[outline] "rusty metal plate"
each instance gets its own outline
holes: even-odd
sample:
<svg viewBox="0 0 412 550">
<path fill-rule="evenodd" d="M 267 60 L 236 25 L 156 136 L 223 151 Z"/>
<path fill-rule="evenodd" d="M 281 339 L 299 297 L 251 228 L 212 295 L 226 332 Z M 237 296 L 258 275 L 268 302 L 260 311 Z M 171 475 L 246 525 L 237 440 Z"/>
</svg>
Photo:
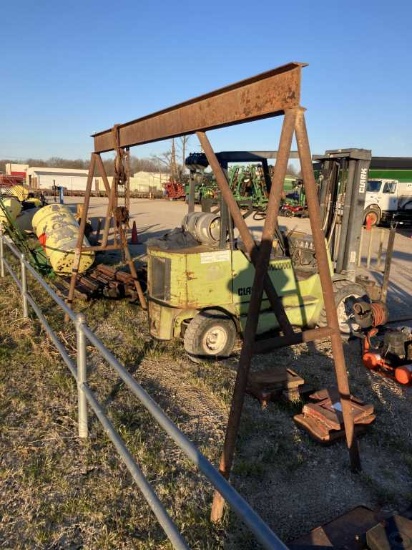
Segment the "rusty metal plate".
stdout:
<svg viewBox="0 0 412 550">
<path fill-rule="evenodd" d="M 295 423 L 307 430 L 314 439 L 322 443 L 329 443 L 338 440 L 345 436 L 343 416 L 338 390 L 335 388 L 325 389 L 313 393 L 308 397 L 314 402 L 304 405 L 302 413 L 294 416 Z M 359 399 L 350 395 L 351 414 L 357 433 L 362 433 L 365 426 L 372 423 L 376 418 L 373 405 L 365 404 Z"/>
<path fill-rule="evenodd" d="M 274 367 L 263 371 L 254 372 L 249 374 L 248 383 L 245 391 L 259 400 L 262 406 L 266 406 L 268 402 L 282 397 L 289 401 L 294 401 L 300 399 L 299 386 L 304 385 L 304 379 L 291 369 L 283 367 L 278 368 Z"/>
<path fill-rule="evenodd" d="M 375 513 L 371 510 L 363 506 L 359 506 L 328 523 L 315 528 L 311 532 L 288 544 L 289 550 L 300 550 L 312 548 L 340 548 L 348 550 L 361 550 L 365 547 L 364 542 L 364 536 L 367 531 L 377 524 L 378 519 Z"/>
<path fill-rule="evenodd" d="M 369 530 L 366 535 L 367 546 L 372 550 L 386 550 L 397 549 L 397 548 L 406 550 L 412 548 L 412 521 L 400 515 L 394 514 L 392 517 L 388 518 Z"/>
</svg>

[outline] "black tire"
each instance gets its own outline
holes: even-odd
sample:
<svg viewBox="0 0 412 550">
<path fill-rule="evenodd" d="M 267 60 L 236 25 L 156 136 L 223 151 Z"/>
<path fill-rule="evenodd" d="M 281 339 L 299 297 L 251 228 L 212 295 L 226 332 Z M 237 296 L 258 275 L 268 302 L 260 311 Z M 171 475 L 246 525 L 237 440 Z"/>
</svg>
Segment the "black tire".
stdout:
<svg viewBox="0 0 412 550">
<path fill-rule="evenodd" d="M 344 338 L 349 338 L 351 334 L 359 329 L 358 325 L 354 322 L 354 318 L 352 308 L 354 301 L 358 298 L 364 297 L 366 301 L 370 300 L 363 286 L 346 280 L 333 281 L 333 283 L 335 304 L 337 312 L 341 336 Z M 323 308 L 319 319 L 318 326 L 322 327 L 327 326 L 327 322 L 325 308 Z"/>
<path fill-rule="evenodd" d="M 220 359 L 229 357 L 232 352 L 236 340 L 237 332 L 234 322 L 226 315 L 222 312 L 215 310 L 211 310 L 199 313 L 191 320 L 184 334 L 184 347 L 189 356 L 193 361 L 197 361 L 211 359 Z"/>
<path fill-rule="evenodd" d="M 253 219 L 256 221 L 260 221 L 265 219 L 266 217 L 266 211 L 258 210 L 253 213 Z"/>
<path fill-rule="evenodd" d="M 284 209 L 280 211 L 280 215 L 286 217 L 294 217 L 294 212 L 292 210 L 286 209 Z"/>
<path fill-rule="evenodd" d="M 364 221 L 364 225 L 366 225 L 368 216 L 370 219 L 371 226 L 378 226 L 381 220 L 381 213 L 379 208 L 377 207 L 369 207 L 365 210 Z"/>
</svg>

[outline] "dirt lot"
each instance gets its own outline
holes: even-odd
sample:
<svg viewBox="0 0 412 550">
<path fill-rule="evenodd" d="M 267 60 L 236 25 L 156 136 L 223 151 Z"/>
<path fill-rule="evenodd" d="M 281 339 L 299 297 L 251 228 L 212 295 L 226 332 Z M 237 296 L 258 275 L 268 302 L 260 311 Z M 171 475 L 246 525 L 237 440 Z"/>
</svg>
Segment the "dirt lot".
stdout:
<svg viewBox="0 0 412 550">
<path fill-rule="evenodd" d="M 286 544 L 361 504 L 377 512 L 405 511 L 410 507 L 412 496 L 412 428 L 411 409 L 412 389 L 377 375 L 361 366 L 359 341 L 355 340 L 343 345 L 352 394 L 373 405 L 377 418 L 359 440 L 362 473 L 350 473 L 348 451 L 343 441 L 325 447 L 315 442 L 293 422 L 293 415 L 300 411 L 301 405 L 273 402 L 263 409 L 255 398 L 247 396 L 238 441 L 231 482 Z M 57 480 L 48 482 L 38 494 L 45 503 L 52 492 L 60 501 L 52 504 L 53 513 L 67 505 L 68 493 L 72 496 L 75 520 L 65 519 L 65 525 L 52 524 L 44 541 L 30 546 L 11 544 L 6 536 L 18 527 L 25 536 L 32 534 L 36 521 L 51 522 L 30 502 L 35 492 L 32 480 L 26 488 L 27 496 L 22 505 L 22 489 L 16 489 L 24 463 L 11 475 L 0 477 L 4 496 L 3 525 L 0 529 L 0 548 L 72 549 L 77 548 L 161 548 L 157 543 L 135 546 L 132 534 L 119 531 L 120 516 L 128 513 L 131 482 L 127 473 L 114 480 L 117 488 L 115 506 L 110 506 L 110 494 L 106 498 L 109 505 L 98 515 L 89 510 L 82 518 L 77 509 L 77 494 L 82 495 L 82 505 L 87 506 L 84 484 L 85 475 L 96 493 L 113 482 L 107 477 L 98 478 L 110 468 L 115 471 L 114 458 L 100 462 L 85 448 L 76 451 L 76 430 L 73 415 L 75 397 L 63 405 L 57 399 L 64 391 L 58 389 L 54 396 L 49 396 L 39 373 L 36 387 L 41 389 L 41 401 L 53 400 L 44 417 L 39 414 L 32 445 L 39 449 L 49 438 L 41 434 L 46 421 L 52 423 L 59 457 L 68 454 L 58 478 L 66 479 L 66 492 L 56 489 Z M 134 327 L 136 334 L 144 333 L 139 316 L 132 318 L 131 327 L 125 327 L 124 319 L 133 314 L 130 306 L 122 306 L 121 321 L 115 319 L 114 306 L 102 306 L 105 320 L 99 324 L 97 332 L 114 349 L 144 387 L 216 465 L 222 448 L 230 398 L 236 373 L 238 354 L 219 364 L 194 365 L 179 351 L 165 357 L 139 348 L 126 329 Z M 333 359 L 328 341 L 317 341 L 308 345 L 300 345 L 253 357 L 252 370 L 285 366 L 293 369 L 316 390 L 334 385 Z M 183 202 L 132 200 L 131 214 L 137 225 L 140 244 L 131 246 L 133 257 L 144 259 L 144 241 L 179 225 L 186 211 Z M 409 314 L 412 308 L 411 231 L 397 233 L 388 297 L 391 317 Z M 4 455 L 2 465 L 6 473 L 19 460 L 27 460 L 31 452 L 17 411 L 12 410 L 17 398 L 18 381 L 11 375 L 2 378 L 2 400 L 12 391 L 14 402 L 7 406 L 8 427 L 0 437 L 4 448 L 16 450 Z M 234 517 L 228 523 L 227 536 L 216 535 L 215 541 L 199 538 L 192 548 L 254 549 L 259 548 Z M 168 484 L 180 493 L 180 500 L 198 499 L 196 521 L 200 524 L 207 522 L 211 490 L 180 479 L 175 473 Z M 106 199 L 92 200 L 89 216 L 93 224 L 105 213 Z M 178 455 L 167 446 L 161 448 L 152 436 L 150 445 L 160 454 L 168 455 L 178 463 Z M 305 229 L 309 221 L 283 218 L 280 224 Z M 116 395 L 115 380 L 108 379 L 107 389 L 112 400 Z M 103 527 L 107 532 L 105 545 L 96 543 Z M 368 274 L 379 282 L 383 273 L 369 269 Z M 182 493 L 183 483 L 192 488 L 190 495 Z M 29 421 L 29 405 L 25 404 L 24 422 Z M 363 240 L 363 257 L 367 256 L 368 240 Z M 116 405 L 119 415 L 125 415 L 120 401 Z M 377 250 L 380 236 L 377 232 L 373 248 Z M 154 483 L 161 485 L 163 474 L 158 474 Z M 259 229 L 257 222 L 249 220 L 254 231 Z M 146 435 L 151 436 L 152 426 L 146 425 Z M 67 198 L 65 203 L 75 205 L 76 199 Z M 65 430 L 65 437 L 60 436 L 60 422 Z M 182 506 L 178 498 L 171 509 Z M 107 542 L 111 528 L 114 542 Z M 72 441 L 69 448 L 65 447 L 68 436 Z M 15 344 L 9 335 L 10 348 Z M 27 395 L 33 390 L 28 383 Z"/>
</svg>

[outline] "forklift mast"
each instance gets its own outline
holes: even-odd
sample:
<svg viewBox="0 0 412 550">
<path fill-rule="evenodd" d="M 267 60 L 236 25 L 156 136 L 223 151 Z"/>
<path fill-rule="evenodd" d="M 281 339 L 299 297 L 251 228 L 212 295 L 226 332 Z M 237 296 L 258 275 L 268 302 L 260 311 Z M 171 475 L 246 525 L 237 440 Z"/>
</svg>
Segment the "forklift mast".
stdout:
<svg viewBox="0 0 412 550">
<path fill-rule="evenodd" d="M 371 151 L 363 149 L 341 149 L 327 151 L 321 156 L 313 156 L 314 170 L 318 174 L 319 196 L 322 226 L 328 244 L 335 273 L 344 275 L 349 279 L 354 281 L 358 258 L 364 212 L 365 196 L 368 178 L 368 172 L 371 160 Z"/>
</svg>

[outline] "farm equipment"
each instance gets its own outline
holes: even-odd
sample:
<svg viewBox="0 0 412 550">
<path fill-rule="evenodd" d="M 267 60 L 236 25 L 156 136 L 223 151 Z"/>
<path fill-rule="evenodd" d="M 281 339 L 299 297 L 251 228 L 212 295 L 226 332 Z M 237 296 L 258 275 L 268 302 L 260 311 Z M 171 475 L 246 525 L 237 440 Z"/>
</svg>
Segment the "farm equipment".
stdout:
<svg viewBox="0 0 412 550">
<path fill-rule="evenodd" d="M 268 164 L 268 159 L 276 159 L 277 151 L 228 151 L 215 154 L 220 164 L 226 174 L 229 186 L 238 205 L 242 208 L 254 212 L 255 219 L 261 219 L 265 217 L 271 185 L 272 166 Z M 209 166 L 205 153 L 191 153 L 184 163 L 189 167 L 193 180 Z M 205 192 L 200 191 L 205 198 L 214 198 L 216 203 L 219 193 L 218 187 L 215 181 L 214 185 L 209 184 L 205 186 Z M 292 152 L 290 156 L 294 158 L 296 153 Z M 239 163 L 247 163 L 246 166 Z"/>
<path fill-rule="evenodd" d="M 176 200 L 181 199 L 185 197 L 185 192 L 184 187 L 181 183 L 177 182 L 169 181 L 164 185 L 167 197 L 171 200 Z"/>
<path fill-rule="evenodd" d="M 266 209 L 268 200 L 268 184 L 269 166 L 264 168 L 262 164 L 250 164 L 245 167 L 239 166 L 232 166 L 228 172 L 229 184 L 235 199 L 241 203 L 249 200 L 254 210 L 264 211 Z M 265 168 L 267 172 L 265 178 Z"/>
<path fill-rule="evenodd" d="M 365 367 L 377 373 L 395 380 L 399 383 L 405 385 L 410 385 L 412 382 L 412 330 L 408 327 L 403 327 L 398 329 L 380 328 L 372 328 L 364 335 L 362 359 Z"/>
<path fill-rule="evenodd" d="M 297 204 L 293 204 L 286 202 L 280 207 L 279 214 L 280 216 L 291 217 L 300 217 L 307 216 L 307 211 L 305 207 L 301 205 Z"/>
<path fill-rule="evenodd" d="M 240 207 L 253 213 L 253 219 L 260 220 L 265 219 L 271 185 L 271 178 L 273 166 L 269 165 L 268 160 L 276 158 L 276 151 L 258 151 L 254 152 L 244 151 L 218 152 L 216 156 L 221 166 L 226 172 L 229 185 L 235 199 Z M 204 153 L 191 153 L 184 163 L 190 170 L 192 179 L 196 182 L 195 187 L 194 202 L 200 203 L 202 198 L 212 198 L 216 204 L 219 192 L 216 182 L 205 182 L 204 170 L 208 167 L 208 162 Z M 286 195 L 279 211 L 279 215 L 289 217 L 308 217 L 305 196 L 302 179 L 296 179 L 293 192 Z M 238 163 L 247 163 L 246 167 Z M 291 159 L 296 155 L 292 152 Z M 229 166 L 230 162 L 236 164 Z"/>
<path fill-rule="evenodd" d="M 205 170 L 208 166 L 208 162 L 204 153 L 190 153 L 188 157 L 185 160 L 185 164 L 190 173 L 189 180 L 185 188 L 186 200 L 187 203 L 191 202 L 194 207 L 194 203 L 201 203 L 203 199 L 210 199 L 214 200 L 218 195 L 218 187 L 213 177 L 213 174 L 206 174 Z M 193 193 L 193 197 L 190 196 L 191 189 Z"/>
<path fill-rule="evenodd" d="M 383 302 L 367 303 L 361 300 L 353 305 L 354 320 L 359 326 L 358 335 L 363 339 L 362 348 L 362 360 L 365 367 L 383 376 L 391 378 L 404 385 L 410 385 L 412 381 L 412 329 L 407 326 L 396 328 L 387 327 L 388 319 L 388 310 Z"/>
<path fill-rule="evenodd" d="M 15 196 L 0 195 L 0 230 L 8 235 L 15 245 L 25 256 L 35 269 L 44 274 L 50 275 L 51 269 L 46 256 L 42 247 L 39 243 L 37 239 L 28 238 L 24 231 L 20 226 L 19 220 L 18 216 L 22 210 L 22 205 Z M 33 208 L 31 212 L 37 212 L 38 208 Z"/>
<path fill-rule="evenodd" d="M 279 211 L 279 215 L 287 217 L 308 217 L 308 212 L 306 204 L 306 200 L 303 183 L 302 179 L 297 179 L 293 184 L 293 191 L 286 194 Z"/>
</svg>

